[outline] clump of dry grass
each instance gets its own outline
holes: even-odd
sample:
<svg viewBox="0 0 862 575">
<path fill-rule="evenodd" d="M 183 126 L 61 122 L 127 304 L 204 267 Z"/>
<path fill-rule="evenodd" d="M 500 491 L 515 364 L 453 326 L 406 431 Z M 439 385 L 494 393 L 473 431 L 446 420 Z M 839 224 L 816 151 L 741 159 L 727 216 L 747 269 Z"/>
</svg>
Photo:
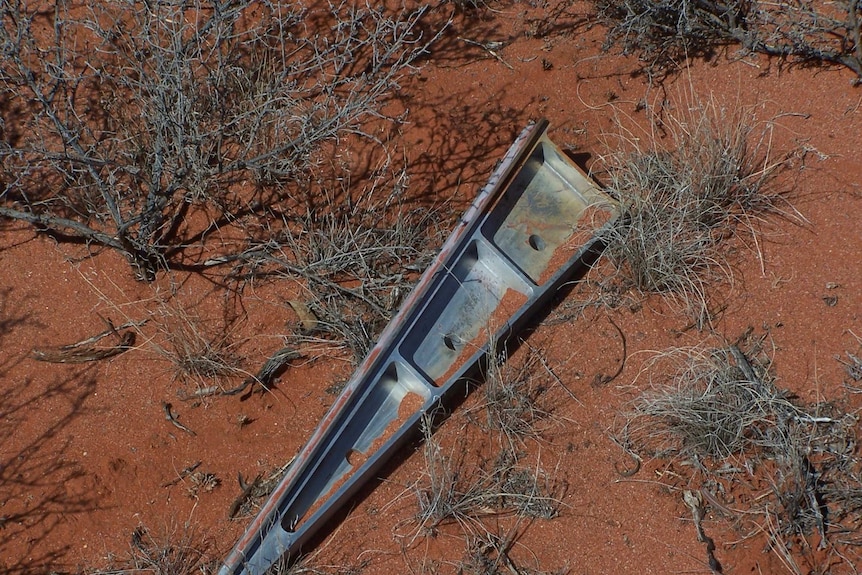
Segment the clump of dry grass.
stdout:
<svg viewBox="0 0 862 575">
<path fill-rule="evenodd" d="M 486 476 L 471 478 L 465 475 L 466 469 L 462 463 L 444 454 L 439 443 L 427 433 L 422 450 L 426 461 L 422 486 L 417 485 L 416 493 L 419 508 L 417 518 L 421 532 L 435 535 L 439 526 L 447 522 L 457 522 L 467 533 L 482 527 L 481 516 L 497 513 L 489 504 L 493 490 L 490 478 Z"/>
<path fill-rule="evenodd" d="M 221 565 L 222 556 L 209 538 L 203 537 L 190 525 L 186 524 L 166 530 L 162 535 L 155 535 L 143 525 L 135 529 L 130 538 L 130 550 L 122 557 L 108 556 L 110 566 L 104 569 L 83 571 L 88 575 L 127 575 L 136 574 L 159 575 L 216 575 Z M 319 550 L 314 553 L 289 561 L 287 559 L 273 566 L 268 573 L 272 575 L 356 575 L 362 571 L 362 566 L 347 564 L 326 565 L 322 562 Z"/>
<path fill-rule="evenodd" d="M 626 444 L 638 444 L 658 456 L 670 456 L 721 459 L 757 450 L 780 452 L 785 450 L 793 432 L 792 423 L 803 416 L 803 412 L 790 401 L 787 393 L 778 390 L 767 376 L 765 368 L 761 366 L 759 376 L 752 371 L 753 367 L 742 365 L 742 352 L 732 345 L 725 348 L 701 348 L 673 349 L 655 358 L 650 369 L 667 366 L 674 370 L 667 383 L 648 390 L 639 397 L 625 419 L 622 435 Z"/>
<path fill-rule="evenodd" d="M 112 566 L 103 570 L 89 571 L 89 575 L 123 575 L 131 573 L 145 573 L 155 575 L 190 575 L 194 573 L 205 575 L 216 573 L 219 563 L 211 541 L 200 536 L 188 527 L 171 529 L 161 536 L 153 535 L 149 530 L 142 526 L 135 529 L 130 540 L 130 549 L 123 559 L 111 558 Z"/>
<path fill-rule="evenodd" d="M 859 542 L 850 535 L 862 517 L 862 472 L 855 435 L 856 417 L 827 402 L 803 407 L 790 393 L 776 388 L 768 360 L 760 349 L 761 339 L 744 353 L 738 345 L 709 348 L 674 349 L 659 355 L 645 368 L 653 377 L 652 386 L 634 401 L 625 415 L 615 437 L 624 448 L 644 456 L 680 461 L 675 478 L 681 488 L 698 487 L 723 514 L 756 523 L 746 534 L 768 533 L 769 543 L 788 565 L 795 565 L 795 556 L 813 557 L 808 537 L 817 532 L 823 549 L 829 545 L 837 557 Z M 737 503 L 720 504 L 722 496 Z"/>
<path fill-rule="evenodd" d="M 369 199 L 368 203 L 342 214 L 338 209 L 313 217 L 298 218 L 301 231 L 295 235 L 287 235 L 285 239 L 296 259 L 291 266 L 300 268 L 305 279 L 310 306 L 318 319 L 317 339 L 307 334 L 298 339 L 343 347 L 358 361 L 365 356 L 412 287 L 414 281 L 432 259 L 434 246 L 440 243 L 441 237 L 434 212 L 419 208 L 411 209 L 386 201 L 379 205 Z"/>
<path fill-rule="evenodd" d="M 482 461 L 473 463 L 465 459 L 463 446 L 456 446 L 449 455 L 444 452 L 438 438 L 429 432 L 430 422 L 426 420 L 423 426 L 424 438 L 423 452 L 425 460 L 423 476 L 416 484 L 414 490 L 418 500 L 416 520 L 419 525 L 418 533 L 435 535 L 440 526 L 447 523 L 457 523 L 467 535 L 486 534 L 492 532 L 482 519 L 514 514 L 520 517 L 543 518 L 549 519 L 557 516 L 561 503 L 554 495 L 556 487 L 551 479 L 538 467 L 532 469 L 519 467 L 515 459 L 504 450 L 492 462 Z"/>
<path fill-rule="evenodd" d="M 709 322 L 710 308 L 709 286 L 732 281 L 732 276 L 726 241 L 733 237 L 757 246 L 758 227 L 769 214 L 788 212 L 785 196 L 771 188 L 776 174 L 786 163 L 785 159 L 772 157 L 770 124 L 758 126 L 751 114 L 721 107 L 712 99 L 703 102 L 694 99 L 678 112 L 667 111 L 661 116 L 652 117 L 644 139 L 620 128 L 625 149 L 605 156 L 607 190 L 620 201 L 622 215 L 617 226 L 608 234 L 606 253 L 617 268 L 611 283 L 622 289 L 634 288 L 642 292 L 664 294 L 702 324 Z"/>
<path fill-rule="evenodd" d="M 537 458 L 529 465 L 523 461 L 530 455 L 528 440 L 540 440 L 548 420 L 553 417 L 553 409 L 546 394 L 554 376 L 541 352 L 527 345 L 520 360 L 507 361 L 506 352 L 492 339 L 481 373 L 483 386 L 475 391 L 476 403 L 459 414 L 460 424 L 455 426 L 456 436 L 447 435 L 445 427 L 432 435 L 432 417 L 426 417 L 422 422 L 424 467 L 422 475 L 406 492 L 415 495 L 417 503 L 415 515 L 408 521 L 410 542 L 421 536 L 437 536 L 448 525 L 455 525 L 463 537 L 464 555 L 460 560 L 452 559 L 460 573 L 543 573 L 521 566 L 510 554 L 523 526 L 537 519 L 553 519 L 559 515 L 562 504 L 560 495 L 566 486 L 556 476 L 543 470 Z M 475 428 L 468 433 L 470 425 L 480 428 L 478 437 Z"/>
<path fill-rule="evenodd" d="M 499 496 L 499 507 L 506 509 L 510 509 L 520 517 L 547 519 L 552 519 L 558 516 L 560 512 L 561 503 L 555 495 L 560 492 L 561 487 L 558 481 L 539 467 L 526 467 L 522 465 L 518 465 L 518 461 L 508 453 L 503 451 L 498 456 L 494 464 L 494 477 L 498 486 Z"/>
<path fill-rule="evenodd" d="M 154 313 L 153 323 L 158 326 L 162 342 L 151 340 L 150 344 L 158 354 L 167 359 L 173 365 L 176 378 L 191 381 L 200 386 L 205 386 L 207 382 L 222 382 L 232 377 L 247 374 L 240 366 L 242 359 L 235 351 L 235 347 L 230 336 L 230 330 L 224 325 L 207 326 L 204 320 L 176 299 L 172 298 L 159 303 Z"/>
<path fill-rule="evenodd" d="M 317 352 L 331 358 L 335 350 L 348 352 L 356 363 L 365 356 L 427 265 L 432 261 L 436 247 L 442 243 L 445 218 L 440 209 L 411 203 L 405 196 L 409 183 L 406 168 L 395 169 L 388 158 L 359 189 L 346 182 L 343 190 L 322 189 L 303 214 L 284 215 L 279 229 L 272 231 L 266 242 L 254 244 L 230 260 L 237 262 L 230 276 L 242 282 L 270 278 L 295 282 L 300 291 L 302 302 L 314 316 L 314 329 L 299 330 L 291 338 L 297 346 L 302 344 L 312 356 Z"/>
<path fill-rule="evenodd" d="M 529 347 L 520 362 L 507 359 L 506 353 L 491 353 L 486 361 L 482 386 L 479 392 L 480 400 L 477 406 L 465 410 L 464 415 L 469 420 L 475 421 L 486 430 L 496 433 L 504 450 L 513 456 L 524 447 L 525 439 L 538 440 L 553 415 L 553 407 L 547 393 L 550 387 L 550 374 L 540 350 Z M 489 345 L 490 350 L 496 349 L 493 340 Z"/>
</svg>

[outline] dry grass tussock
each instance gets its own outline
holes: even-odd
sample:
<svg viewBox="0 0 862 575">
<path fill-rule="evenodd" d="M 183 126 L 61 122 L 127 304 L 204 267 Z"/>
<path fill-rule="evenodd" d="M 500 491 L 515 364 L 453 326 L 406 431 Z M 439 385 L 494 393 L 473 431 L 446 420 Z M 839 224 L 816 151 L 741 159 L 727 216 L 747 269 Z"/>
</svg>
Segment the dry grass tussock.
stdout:
<svg viewBox="0 0 862 575">
<path fill-rule="evenodd" d="M 508 573 L 544 573 L 537 569 L 523 566 L 530 561 L 519 558 L 526 552 L 535 564 L 535 557 L 527 548 L 513 554 L 518 539 L 534 520 L 549 520 L 558 516 L 563 505 L 560 499 L 564 487 L 556 478 L 539 467 L 525 467 L 503 450 L 492 460 L 477 461 L 472 457 L 466 457 L 465 445 L 457 444 L 447 451 L 443 448 L 439 436 L 430 434 L 426 425 L 423 452 L 425 462 L 423 474 L 407 491 L 416 497 L 417 510 L 414 516 L 396 526 L 395 535 L 401 540 L 408 565 L 413 561 L 410 550 L 417 539 L 448 533 L 447 526 L 456 526 L 456 537 L 463 545 L 460 557 L 451 554 L 452 546 L 448 546 L 445 558 L 422 557 L 419 564 L 427 566 L 442 561 L 456 566 L 457 572 L 481 574 Z"/>
<path fill-rule="evenodd" d="M 794 432 L 794 426 L 805 413 L 791 401 L 788 393 L 778 390 L 761 367 L 758 374 L 737 359 L 742 353 L 737 346 L 722 348 L 684 348 L 672 349 L 652 359 L 646 369 L 661 381 L 640 395 L 627 415 L 621 435 L 627 444 L 635 444 L 645 448 L 656 457 L 672 457 L 721 459 L 754 452 L 771 454 L 783 451 Z"/>
<path fill-rule="evenodd" d="M 424 439 L 423 452 L 425 463 L 423 475 L 415 484 L 413 490 L 418 502 L 414 535 L 435 535 L 442 524 L 453 523 L 459 525 L 466 535 L 489 534 L 493 529 L 483 519 L 508 515 L 549 519 L 558 515 L 561 504 L 554 494 L 560 487 L 540 468 L 529 468 L 518 464 L 517 460 L 503 449 L 493 460 L 479 461 L 468 460 L 465 455 L 467 451 L 462 444 L 456 444 L 447 452 L 441 444 L 439 437 L 430 431 L 430 420 L 426 420 L 423 426 Z"/>
<path fill-rule="evenodd" d="M 541 350 L 527 345 L 519 359 L 507 358 L 505 350 L 490 357 L 484 366 L 481 388 L 476 392 L 479 400 L 476 405 L 466 408 L 461 415 L 468 421 L 475 422 L 485 433 L 490 432 L 497 437 L 500 448 L 514 458 L 527 447 L 527 440 L 539 441 L 550 426 L 560 421 L 555 416 L 553 402 L 548 393 L 555 382 L 556 378 Z M 493 341 L 489 349 L 495 349 Z"/>
<path fill-rule="evenodd" d="M 405 167 L 397 168 L 388 159 L 363 182 L 343 182 L 345 188 L 335 193 L 323 190 L 320 198 L 303 213 L 283 215 L 280 223 L 262 242 L 254 241 L 240 253 L 229 258 L 234 265 L 229 277 L 240 282 L 275 280 L 290 282 L 298 287 L 300 308 L 310 312 L 287 341 L 302 349 L 307 356 L 333 357 L 335 351 L 346 352 L 355 363 L 364 357 L 423 271 L 433 258 L 436 249 L 442 242 L 448 221 L 440 207 L 413 204 L 406 198 L 409 181 Z"/>
<path fill-rule="evenodd" d="M 566 486 L 555 470 L 547 471 L 541 466 L 540 458 L 534 450 L 542 440 L 548 425 L 555 417 L 547 394 L 554 376 L 541 352 L 528 346 L 520 357 L 506 361 L 505 353 L 488 358 L 482 376 L 482 388 L 475 390 L 472 404 L 432 433 L 432 418 L 423 420 L 423 449 L 424 465 L 422 475 L 403 492 L 416 498 L 416 513 L 397 526 L 395 532 L 405 547 L 405 560 L 411 561 L 408 550 L 417 539 L 451 533 L 452 526 L 463 541 L 462 556 L 441 559 L 455 565 L 458 572 L 482 574 L 509 573 L 542 573 L 532 553 L 518 545 L 518 540 L 535 520 L 552 520 L 561 513 L 564 506 L 561 500 Z M 434 563 L 438 558 L 422 557 L 421 565 Z M 492 340 L 489 349 L 497 349 Z"/>
<path fill-rule="evenodd" d="M 745 346 L 731 345 L 715 348 L 674 349 L 659 355 L 644 368 L 651 378 L 651 386 L 632 402 L 628 411 L 621 415 L 615 438 L 626 449 L 642 458 L 657 458 L 671 462 L 675 473 L 662 476 L 679 490 L 699 488 L 713 510 L 730 518 L 746 539 L 766 532 L 769 546 L 780 555 L 782 561 L 796 569 L 798 561 L 818 561 L 810 540 L 813 535 L 832 560 L 851 561 L 860 542 L 855 527 L 862 518 L 862 468 L 856 438 L 857 417 L 828 402 L 803 406 L 791 393 L 777 388 L 761 340 Z"/>
<path fill-rule="evenodd" d="M 775 156 L 771 143 L 771 123 L 759 124 L 749 112 L 724 108 L 712 99 L 682 98 L 688 102 L 684 107 L 650 116 L 648 129 L 643 133 L 624 128 L 620 120 L 618 133 L 609 138 L 618 141 L 617 150 L 600 158 L 607 170 L 599 176 L 606 179 L 606 189 L 619 200 L 623 218 L 608 235 L 606 253 L 617 269 L 604 283 L 605 288 L 617 292 L 633 288 L 641 292 L 662 294 L 696 320 L 699 327 L 707 325 L 714 307 L 711 296 L 717 285 L 733 285 L 732 262 L 727 253 L 741 244 L 759 253 L 759 234 L 767 218 L 774 215 L 796 218 L 797 214 L 787 200 L 787 192 L 776 188 L 776 174 L 788 165 L 788 156 Z"/>
<path fill-rule="evenodd" d="M 120 555 L 109 555 L 107 559 L 108 567 L 92 569 L 80 572 L 87 575 L 217 575 L 225 551 L 220 551 L 209 537 L 202 534 L 192 525 L 186 523 L 181 526 L 170 527 L 161 533 L 154 533 L 142 525 L 137 528 L 131 534 L 128 551 Z M 335 564 L 327 564 L 321 556 L 325 546 L 312 553 L 289 562 L 276 563 L 269 571 L 269 575 L 356 575 L 362 572 L 362 564 L 351 564 L 350 560 Z"/>
<path fill-rule="evenodd" d="M 86 571 L 87 575 L 124 575 L 142 573 L 157 575 L 189 575 L 196 574 L 207 575 L 216 573 L 219 565 L 212 542 L 186 524 L 184 527 L 175 527 L 162 534 L 154 534 L 143 526 L 136 528 L 130 538 L 130 548 L 122 557 L 108 556 L 109 567 L 103 569 Z"/>
<path fill-rule="evenodd" d="M 162 344 L 150 340 L 150 346 L 160 355 L 168 360 L 174 368 L 176 378 L 184 381 L 188 380 L 200 386 L 212 381 L 224 381 L 230 378 L 247 374 L 241 367 L 242 359 L 235 350 L 231 337 L 229 327 L 222 324 L 208 325 L 200 315 L 189 309 L 174 298 L 160 302 L 153 315 L 154 323 L 160 333 Z"/>
</svg>

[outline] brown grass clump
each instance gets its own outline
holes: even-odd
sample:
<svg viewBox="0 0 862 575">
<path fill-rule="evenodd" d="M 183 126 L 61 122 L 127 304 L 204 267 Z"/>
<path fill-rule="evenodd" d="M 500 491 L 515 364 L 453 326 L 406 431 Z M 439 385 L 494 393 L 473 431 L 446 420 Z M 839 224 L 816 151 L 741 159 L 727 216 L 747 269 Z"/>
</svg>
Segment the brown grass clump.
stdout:
<svg viewBox="0 0 862 575">
<path fill-rule="evenodd" d="M 746 538 L 765 532 L 771 547 L 786 565 L 796 569 L 799 558 L 818 562 L 810 541 L 816 534 L 820 549 L 830 549 L 829 556 L 846 562 L 860 541 L 852 534 L 862 517 L 862 463 L 859 459 L 855 435 L 856 417 L 827 402 L 804 407 L 789 393 L 775 387 L 769 363 L 758 346 L 762 341 L 751 346 L 746 355 L 738 345 L 710 348 L 673 349 L 656 357 L 647 367 L 653 385 L 636 398 L 622 419 L 616 438 L 623 447 L 641 457 L 657 458 L 673 463 L 674 473 L 662 476 L 676 489 L 698 490 L 713 510 L 731 519 Z"/>
<path fill-rule="evenodd" d="M 229 329 L 220 323 L 209 325 L 199 316 L 175 298 L 160 302 L 154 313 L 153 323 L 157 326 L 162 341 L 151 340 L 150 345 L 157 353 L 171 363 L 178 379 L 190 381 L 200 387 L 206 387 L 214 383 L 220 385 L 231 378 L 247 374 L 241 367 L 242 358 L 235 352 Z"/>
<path fill-rule="evenodd" d="M 608 234 L 606 253 L 617 269 L 609 282 L 618 290 L 634 288 L 642 292 L 663 294 L 696 320 L 699 327 L 709 323 L 711 311 L 710 292 L 713 286 L 733 282 L 726 241 L 733 237 L 757 250 L 759 227 L 770 214 L 794 214 L 783 194 L 771 188 L 776 174 L 786 163 L 786 158 L 774 159 L 770 147 L 770 125 L 757 130 L 757 124 L 749 114 L 729 111 L 712 101 L 700 102 L 696 100 L 679 113 L 667 112 L 661 117 L 653 117 L 645 139 L 621 130 L 624 150 L 605 155 L 607 190 L 620 201 L 622 216 L 619 224 Z"/>
</svg>

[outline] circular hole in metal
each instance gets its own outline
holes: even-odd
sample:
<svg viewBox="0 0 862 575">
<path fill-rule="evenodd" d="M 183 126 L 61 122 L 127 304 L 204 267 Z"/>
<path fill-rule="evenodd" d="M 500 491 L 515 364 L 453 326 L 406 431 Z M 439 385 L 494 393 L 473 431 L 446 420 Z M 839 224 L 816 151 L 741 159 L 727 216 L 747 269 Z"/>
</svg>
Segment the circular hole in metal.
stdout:
<svg viewBox="0 0 862 575">
<path fill-rule="evenodd" d="M 446 347 L 447 348 L 452 351 L 455 351 L 456 349 L 455 341 L 451 335 L 445 335 L 443 338 L 443 342 Z"/>
<path fill-rule="evenodd" d="M 346 459 L 349 464 L 354 467 L 362 463 L 364 459 L 364 454 L 356 449 L 350 449 L 346 455 Z"/>
<path fill-rule="evenodd" d="M 531 234 L 528 239 L 528 243 L 532 249 L 538 251 L 542 251 L 546 246 L 545 241 L 539 236 L 535 234 Z"/>
</svg>

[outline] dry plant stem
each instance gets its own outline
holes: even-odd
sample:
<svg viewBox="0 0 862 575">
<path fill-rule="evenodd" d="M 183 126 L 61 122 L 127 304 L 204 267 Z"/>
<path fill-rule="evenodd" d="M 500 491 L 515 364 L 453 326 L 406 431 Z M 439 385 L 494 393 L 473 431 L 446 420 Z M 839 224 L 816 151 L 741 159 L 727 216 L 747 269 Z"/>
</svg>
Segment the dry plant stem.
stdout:
<svg viewBox="0 0 862 575">
<path fill-rule="evenodd" d="M 138 327 L 147 322 L 129 322 L 118 327 L 113 327 L 101 333 L 81 341 L 56 348 L 32 349 L 32 358 L 38 361 L 57 363 L 81 363 L 109 358 L 120 354 L 132 348 L 136 340 L 135 331 L 129 331 L 121 335 L 118 330 L 130 327 Z M 96 348 L 94 344 L 108 335 L 116 335 L 119 340 L 117 344 L 109 347 Z"/>
<path fill-rule="evenodd" d="M 185 468 L 180 471 L 175 479 L 169 481 L 162 484 L 162 487 L 169 487 L 177 484 L 193 473 L 199 468 L 202 463 L 200 460 Z"/>
<path fill-rule="evenodd" d="M 197 435 L 195 432 L 179 422 L 175 414 L 173 413 L 171 404 L 163 401 L 162 405 L 166 420 L 179 429 L 193 436 Z"/>
</svg>

